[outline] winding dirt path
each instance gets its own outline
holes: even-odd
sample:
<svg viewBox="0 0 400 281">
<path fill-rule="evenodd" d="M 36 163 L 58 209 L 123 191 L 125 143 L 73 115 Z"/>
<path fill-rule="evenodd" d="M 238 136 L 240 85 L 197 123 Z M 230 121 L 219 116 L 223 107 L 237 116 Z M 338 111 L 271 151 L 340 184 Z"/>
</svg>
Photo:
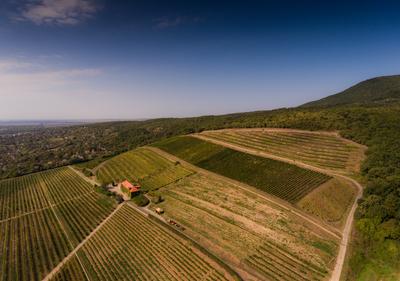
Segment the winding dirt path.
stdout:
<svg viewBox="0 0 400 281">
<path fill-rule="evenodd" d="M 347 250 L 348 248 L 352 227 L 354 220 L 354 214 L 358 204 L 357 205 L 358 199 L 362 198 L 362 193 L 363 189 L 362 185 L 355 180 L 349 177 L 331 170 L 315 167 L 311 165 L 300 162 L 271 154 L 254 149 L 242 147 L 238 145 L 233 144 L 207 137 L 203 135 L 197 134 L 193 134 L 192 136 L 200 139 L 220 145 L 239 151 L 254 155 L 272 159 L 284 162 L 295 165 L 300 167 L 319 172 L 324 173 L 331 176 L 339 177 L 348 181 L 352 183 L 357 189 L 357 194 L 352 205 L 342 232 L 342 238 L 340 244 L 339 250 L 334 268 L 331 277 L 330 281 L 339 281 L 342 272 Z"/>
</svg>

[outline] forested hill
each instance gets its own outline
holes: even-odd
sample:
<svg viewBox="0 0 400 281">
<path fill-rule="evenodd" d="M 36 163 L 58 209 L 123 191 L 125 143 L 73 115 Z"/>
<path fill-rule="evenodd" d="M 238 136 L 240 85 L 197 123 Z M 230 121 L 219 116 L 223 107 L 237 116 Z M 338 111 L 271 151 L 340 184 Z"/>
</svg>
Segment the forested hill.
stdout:
<svg viewBox="0 0 400 281">
<path fill-rule="evenodd" d="M 325 107 L 349 104 L 358 104 L 362 105 L 364 104 L 389 103 L 395 101 L 400 101 L 400 75 L 396 75 L 394 76 L 386 76 L 373 78 L 359 83 L 342 92 L 327 97 L 319 100 L 310 102 L 303 105 L 300 107 Z"/>
</svg>

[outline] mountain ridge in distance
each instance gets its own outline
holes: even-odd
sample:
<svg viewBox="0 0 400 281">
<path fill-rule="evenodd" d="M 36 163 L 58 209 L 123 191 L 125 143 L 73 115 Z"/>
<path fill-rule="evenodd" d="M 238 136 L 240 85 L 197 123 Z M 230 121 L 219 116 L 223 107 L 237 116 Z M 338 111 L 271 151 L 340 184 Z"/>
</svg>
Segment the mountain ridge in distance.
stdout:
<svg viewBox="0 0 400 281">
<path fill-rule="evenodd" d="M 372 78 L 361 82 L 339 93 L 314 101 L 309 102 L 302 105 L 299 107 L 328 107 L 351 104 L 366 104 L 387 103 L 400 101 L 400 75 L 393 75 L 391 76 L 384 76 Z"/>
</svg>

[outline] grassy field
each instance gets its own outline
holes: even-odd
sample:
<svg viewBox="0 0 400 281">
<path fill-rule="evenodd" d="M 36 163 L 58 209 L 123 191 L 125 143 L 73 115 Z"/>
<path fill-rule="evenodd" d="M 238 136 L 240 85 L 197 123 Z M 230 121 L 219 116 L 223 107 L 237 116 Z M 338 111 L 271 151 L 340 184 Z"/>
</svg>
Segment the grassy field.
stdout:
<svg viewBox="0 0 400 281">
<path fill-rule="evenodd" d="M 222 175 L 251 185 L 261 190 L 288 201 L 294 203 L 298 201 L 314 189 L 330 179 L 330 177 L 320 173 L 304 169 L 282 162 L 252 155 L 233 150 L 192 137 L 179 137 L 153 144 L 157 147 L 200 167 Z"/>
<path fill-rule="evenodd" d="M 209 258 L 202 256 L 185 243 L 160 226 L 129 206 L 125 205 L 78 251 L 78 255 L 82 261 L 91 281 L 110 280 L 233 280 L 227 273 L 212 266 Z M 68 279 L 71 274 L 82 276 L 82 270 L 78 263 L 74 262 L 65 266 L 53 280 L 69 280 L 57 276 L 67 276 Z"/>
<path fill-rule="evenodd" d="M 174 163 L 162 157 L 150 150 L 145 148 L 141 148 L 120 155 L 113 158 L 104 163 L 97 172 L 97 178 L 104 183 L 119 182 L 126 179 L 140 183 L 145 190 L 153 190 L 171 183 L 192 173 L 193 172 L 183 167 L 178 163 Z"/>
<path fill-rule="evenodd" d="M 69 168 L 60 168 L 0 182 L 1 217 L 0 224 L 0 235 L 2 242 L 0 249 L 1 265 L 0 280 L 41 280 L 88 234 L 115 208 L 114 200 L 94 192 L 94 188 Z"/>
<path fill-rule="evenodd" d="M 348 209 L 351 205 L 354 199 L 356 191 L 354 187 L 349 182 L 336 178 L 327 182 L 317 189 L 313 191 L 299 201 L 297 204 L 303 210 L 320 218 L 324 221 L 338 227 L 342 226 L 345 220 Z"/>
<path fill-rule="evenodd" d="M 156 192 L 166 200 L 151 207 L 153 208 L 160 207 L 164 209 L 164 216 L 175 220 L 186 228 L 185 232 L 205 247 L 220 257 L 230 261 L 238 267 L 249 272 L 253 272 L 265 279 L 280 280 L 326 280 L 336 254 L 338 243 L 337 239 L 328 235 L 322 230 L 314 227 L 298 216 L 257 194 L 242 189 L 238 190 L 237 186 L 213 178 L 196 174 L 160 189 Z"/>
<path fill-rule="evenodd" d="M 257 129 L 259 130 L 233 130 L 207 131 L 200 134 L 214 139 L 247 148 L 256 149 L 268 153 L 313 165 L 319 167 L 335 170 L 351 172 L 359 172 L 359 165 L 363 156 L 364 149 L 360 146 L 343 139 L 336 135 L 303 131 Z"/>
</svg>

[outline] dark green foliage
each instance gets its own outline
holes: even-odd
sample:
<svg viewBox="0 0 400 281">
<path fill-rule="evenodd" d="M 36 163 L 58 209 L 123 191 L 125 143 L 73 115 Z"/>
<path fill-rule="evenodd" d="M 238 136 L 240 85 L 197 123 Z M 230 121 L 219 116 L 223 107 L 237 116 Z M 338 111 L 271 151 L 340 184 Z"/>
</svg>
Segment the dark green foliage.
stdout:
<svg viewBox="0 0 400 281">
<path fill-rule="evenodd" d="M 323 98 L 323 99 L 304 104 L 303 107 L 328 106 L 333 106 L 347 104 L 359 104 L 382 103 L 392 102 L 396 100 L 400 100 L 400 75 L 393 76 L 387 76 L 370 79 L 362 82 L 340 93 Z"/>
<path fill-rule="evenodd" d="M 224 147 L 207 142 L 195 138 L 189 137 L 174 137 L 154 144 L 152 145 L 158 147 L 187 161 L 196 164 L 204 160 L 206 160 L 222 151 L 226 150 Z"/>
<path fill-rule="evenodd" d="M 299 200 L 315 188 L 331 178 L 319 173 L 303 169 L 293 165 L 278 161 L 248 154 L 237 151 L 192 137 L 179 137 L 169 140 L 160 142 L 154 145 L 185 160 L 200 167 L 225 176 L 246 183 L 266 192 L 294 203 Z"/>
<path fill-rule="evenodd" d="M 125 201 L 124 200 L 122 196 L 116 193 L 110 191 L 108 187 L 107 186 L 103 184 L 104 185 L 96 186 L 95 187 L 96 192 L 97 192 L 110 197 L 113 197 L 118 204 L 119 204 Z"/>
<path fill-rule="evenodd" d="M 133 197 L 132 200 L 137 206 L 142 207 L 147 206 L 145 205 L 149 204 L 149 200 L 144 194 L 140 193 L 139 195 Z"/>
<path fill-rule="evenodd" d="M 84 168 L 83 167 L 82 171 L 85 176 L 89 177 L 93 176 L 93 173 L 90 169 Z"/>
</svg>

